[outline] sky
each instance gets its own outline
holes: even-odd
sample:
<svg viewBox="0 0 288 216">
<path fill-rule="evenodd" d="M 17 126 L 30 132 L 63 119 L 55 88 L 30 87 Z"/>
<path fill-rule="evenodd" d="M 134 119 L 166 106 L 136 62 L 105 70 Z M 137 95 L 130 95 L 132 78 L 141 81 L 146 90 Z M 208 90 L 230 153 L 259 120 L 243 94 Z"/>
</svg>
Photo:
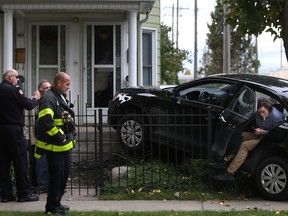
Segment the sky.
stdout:
<svg viewBox="0 0 288 216">
<path fill-rule="evenodd" d="M 276 71 L 280 69 L 287 64 L 287 62 L 283 46 L 280 39 L 273 41 L 273 37 L 268 33 L 262 33 L 258 38 L 258 58 L 261 62 L 261 66 L 258 72 L 264 74 L 272 71 Z M 178 35 L 178 47 L 181 49 L 185 49 L 191 52 L 192 60 L 194 55 L 194 4 L 195 4 L 194 0 L 179 0 Z M 198 12 L 198 30 L 197 39 L 198 55 L 198 69 L 201 65 L 201 61 L 203 53 L 206 43 L 207 36 L 206 35 L 208 32 L 207 23 L 211 24 L 211 18 L 210 13 L 213 11 L 216 4 L 216 0 L 197 0 Z M 171 27 L 174 19 L 174 41 L 176 41 L 176 14 L 177 0 L 161 0 L 161 22 Z M 187 63 L 183 66 L 193 72 L 194 70 L 194 63 L 191 64 Z M 174 17 L 172 12 L 172 10 L 174 4 Z"/>
</svg>

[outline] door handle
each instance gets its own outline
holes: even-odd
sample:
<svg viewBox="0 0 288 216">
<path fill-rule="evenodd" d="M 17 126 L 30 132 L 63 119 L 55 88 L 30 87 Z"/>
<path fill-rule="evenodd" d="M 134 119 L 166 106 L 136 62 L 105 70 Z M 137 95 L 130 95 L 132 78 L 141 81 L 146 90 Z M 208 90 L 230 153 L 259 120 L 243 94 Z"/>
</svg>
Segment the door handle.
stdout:
<svg viewBox="0 0 288 216">
<path fill-rule="evenodd" d="M 219 118 L 222 122 L 226 123 L 226 121 L 223 116 L 223 114 L 222 116 L 220 113 Z"/>
<path fill-rule="evenodd" d="M 237 127 L 231 123 L 227 124 L 234 129 Z"/>
</svg>

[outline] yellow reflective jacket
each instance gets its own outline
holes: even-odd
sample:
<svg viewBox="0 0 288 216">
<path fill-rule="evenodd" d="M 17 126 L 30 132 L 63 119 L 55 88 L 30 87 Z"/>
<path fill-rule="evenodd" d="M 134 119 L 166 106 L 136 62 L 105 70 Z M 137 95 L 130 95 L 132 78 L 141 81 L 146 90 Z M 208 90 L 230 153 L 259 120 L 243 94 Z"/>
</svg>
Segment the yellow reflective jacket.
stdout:
<svg viewBox="0 0 288 216">
<path fill-rule="evenodd" d="M 49 152 L 62 152 L 67 151 L 75 147 L 76 142 L 74 135 L 74 131 L 71 131 L 67 125 L 66 121 L 63 116 L 63 113 L 68 111 L 72 117 L 72 122 L 74 118 L 74 113 L 68 106 L 61 96 L 60 92 L 53 87 L 49 90 L 48 90 L 40 100 L 39 105 L 39 109 L 37 126 L 36 143 L 35 154 L 33 155 L 37 158 L 40 158 L 42 154 Z M 68 120 L 71 121 L 71 118 Z"/>
</svg>

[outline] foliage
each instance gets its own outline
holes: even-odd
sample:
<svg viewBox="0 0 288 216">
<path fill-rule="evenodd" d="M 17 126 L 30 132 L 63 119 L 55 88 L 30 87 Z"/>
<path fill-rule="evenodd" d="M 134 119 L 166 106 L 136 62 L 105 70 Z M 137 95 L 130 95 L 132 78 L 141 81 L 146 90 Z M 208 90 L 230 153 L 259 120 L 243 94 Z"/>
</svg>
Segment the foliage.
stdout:
<svg viewBox="0 0 288 216">
<path fill-rule="evenodd" d="M 287 0 L 251 0 L 247 1 L 231 0 L 225 0 L 225 3 L 229 4 L 230 11 L 227 17 L 227 23 L 231 25 L 236 27 L 236 31 L 240 32 L 242 34 L 256 35 L 257 36 L 264 31 L 269 32 L 274 36 L 274 39 L 279 38 L 283 38 L 286 55 L 287 60 L 288 58 L 288 4 Z"/>
<path fill-rule="evenodd" d="M 169 27 L 163 24 L 161 24 L 161 75 L 161 84 L 165 84 L 169 85 L 174 84 L 179 84 L 178 77 L 178 72 L 183 71 L 183 61 L 187 59 L 188 59 L 189 62 L 188 56 L 189 52 L 187 50 L 183 50 L 174 47 L 174 43 L 169 39 L 169 32 L 171 32 L 171 27 Z"/>
<path fill-rule="evenodd" d="M 211 13 L 212 23 L 208 25 L 209 30 L 207 43 L 208 49 L 204 52 L 203 59 L 203 68 L 201 68 L 201 72 L 209 75 L 218 73 L 222 73 L 223 69 L 223 24 L 223 15 L 224 13 L 222 0 L 217 0 L 217 4 L 215 8 L 215 11 Z M 231 73 L 256 73 L 259 66 L 259 62 L 256 58 L 256 53 L 257 51 L 255 46 L 252 42 L 252 38 L 253 37 L 241 32 L 239 32 L 232 24 L 230 33 L 231 37 L 230 56 L 231 61 L 230 64 L 230 68 Z"/>
<path fill-rule="evenodd" d="M 226 199 L 241 199 L 253 196 L 250 186 L 250 177 L 245 173 L 239 173 L 235 182 L 227 184 L 216 182 L 212 179 L 212 175 L 216 174 L 214 170 L 208 167 L 208 163 L 207 160 L 194 159 L 185 163 L 185 164 L 178 165 L 155 161 L 136 164 L 131 163 L 127 172 L 119 178 L 111 180 L 106 178 L 104 189 L 101 193 L 101 199 L 120 199 L 139 200 L 143 199 L 148 200 L 174 200 L 172 199 L 187 200 Z"/>
</svg>

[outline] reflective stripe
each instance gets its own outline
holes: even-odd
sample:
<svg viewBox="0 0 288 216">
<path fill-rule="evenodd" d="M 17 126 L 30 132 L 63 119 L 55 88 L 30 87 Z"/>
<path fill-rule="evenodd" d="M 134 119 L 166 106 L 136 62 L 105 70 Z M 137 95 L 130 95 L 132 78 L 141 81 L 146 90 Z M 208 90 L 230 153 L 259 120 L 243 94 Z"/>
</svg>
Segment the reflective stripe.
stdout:
<svg viewBox="0 0 288 216">
<path fill-rule="evenodd" d="M 64 125 L 64 123 L 62 119 L 54 119 L 54 121 L 55 125 L 59 126 Z"/>
<path fill-rule="evenodd" d="M 38 159 L 41 158 L 41 155 L 40 155 L 35 152 L 34 155 L 34 157 Z"/>
<path fill-rule="evenodd" d="M 73 148 L 74 147 L 75 147 L 76 142 L 77 141 L 73 140 L 66 144 L 62 146 L 51 144 L 47 144 L 44 142 L 37 140 L 36 139 L 36 143 L 37 147 L 50 151 L 55 152 L 62 152 L 67 151 Z M 35 154 L 36 156 L 36 153 Z"/>
<path fill-rule="evenodd" d="M 39 118 L 40 118 L 46 115 L 51 115 L 53 118 L 54 114 L 54 113 L 52 109 L 48 108 L 44 109 L 39 112 Z"/>
<path fill-rule="evenodd" d="M 55 126 L 50 130 L 46 132 L 51 136 L 53 136 L 59 132 L 62 134 L 64 134 L 63 130 L 62 129 Z"/>
</svg>

